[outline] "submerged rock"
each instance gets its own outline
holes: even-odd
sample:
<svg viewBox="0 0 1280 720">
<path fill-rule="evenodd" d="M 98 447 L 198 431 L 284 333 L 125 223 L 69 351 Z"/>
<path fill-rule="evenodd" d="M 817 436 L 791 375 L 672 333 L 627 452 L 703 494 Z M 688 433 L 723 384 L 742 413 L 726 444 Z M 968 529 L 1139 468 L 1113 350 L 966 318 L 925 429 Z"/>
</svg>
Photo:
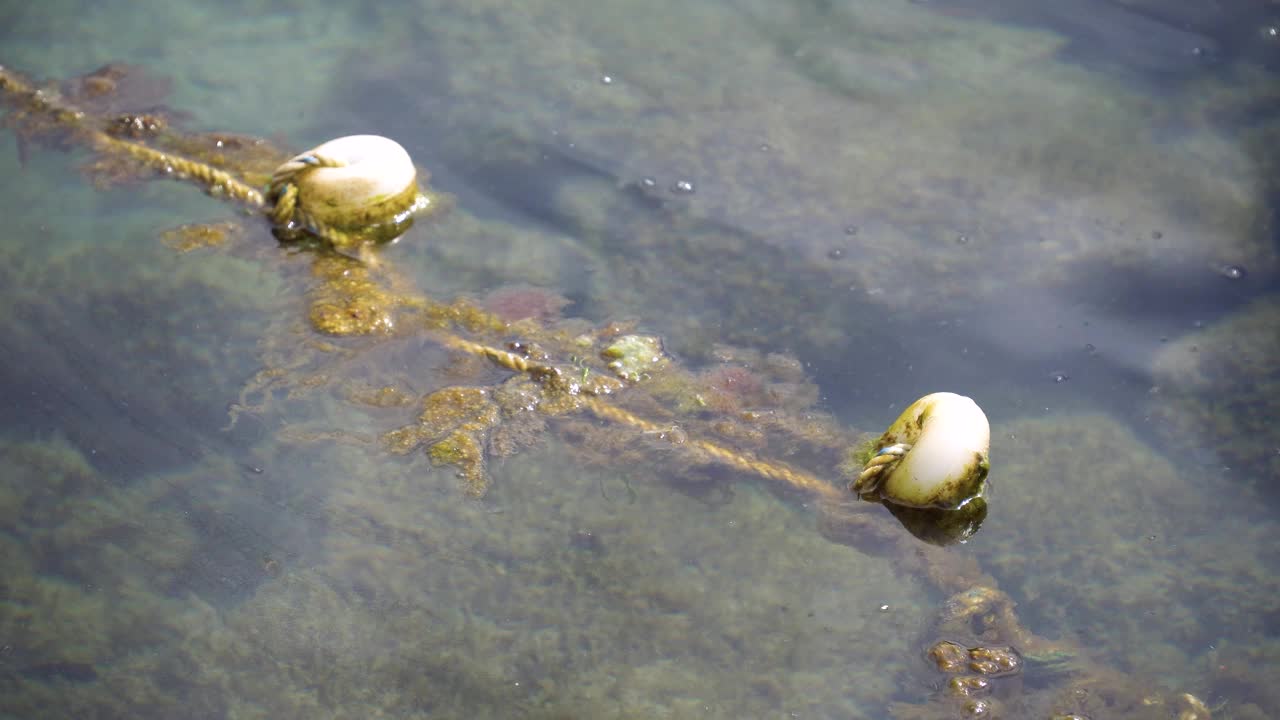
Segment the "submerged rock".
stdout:
<svg viewBox="0 0 1280 720">
<path fill-rule="evenodd" d="M 1198 448 L 1207 448 L 1210 452 L 1204 472 L 1221 472 L 1233 481 L 1278 497 L 1274 482 L 1280 475 L 1280 369 L 1280 300 L 1263 298 L 1206 327 L 1167 344 L 1154 360 L 1155 389 L 1148 402 L 1158 430 L 1175 445 L 1185 445 L 1190 437 Z"/>
<path fill-rule="evenodd" d="M 1099 413 L 1071 417 L 1021 420 L 996 426 L 998 469 L 991 479 L 994 512 L 969 545 L 1004 589 L 1018 601 L 1021 620 L 1041 633 L 1095 649 L 1112 665 L 1166 677 L 1173 686 L 1197 686 L 1200 654 L 1225 633 L 1241 637 L 1263 632 L 1274 613 L 1273 597 L 1280 589 L 1272 551 L 1277 540 L 1275 524 L 1262 521 L 1266 510 L 1257 497 L 1219 474 L 1172 464 L 1117 421 Z"/>
</svg>

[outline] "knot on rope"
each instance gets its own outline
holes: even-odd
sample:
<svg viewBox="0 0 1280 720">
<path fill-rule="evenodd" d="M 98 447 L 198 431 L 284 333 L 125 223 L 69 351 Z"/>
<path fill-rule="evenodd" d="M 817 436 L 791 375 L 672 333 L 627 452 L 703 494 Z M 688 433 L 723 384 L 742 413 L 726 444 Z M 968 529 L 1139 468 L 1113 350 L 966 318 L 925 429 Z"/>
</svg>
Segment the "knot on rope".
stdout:
<svg viewBox="0 0 1280 720">
<path fill-rule="evenodd" d="M 868 492 L 878 486 L 880 477 L 892 470 L 913 446 L 907 443 L 898 443 L 881 448 L 866 464 L 856 480 L 851 484 L 851 490 L 856 493 Z"/>
<path fill-rule="evenodd" d="M 269 209 L 268 214 L 274 226 L 285 231 L 302 229 L 338 247 L 349 244 L 349 236 L 319 221 L 312 215 L 299 206 L 299 193 L 298 184 L 305 174 L 318 168 L 339 168 L 347 166 L 343 161 L 311 152 L 296 156 L 278 167 L 273 173 L 267 192 L 267 199 L 273 204 Z"/>
<path fill-rule="evenodd" d="M 947 392 L 938 392 L 924 396 L 906 408 L 877 441 L 878 452 L 866 464 L 849 488 L 863 500 L 882 501 L 905 507 L 956 510 L 982 494 L 989 469 L 990 428 L 986 416 L 971 398 Z"/>
<path fill-rule="evenodd" d="M 345 167 L 347 163 L 336 159 L 310 152 L 298 155 L 278 167 L 273 173 L 269 186 L 268 192 L 273 196 L 280 194 L 287 186 L 294 185 L 301 173 L 320 167 L 335 168 Z"/>
</svg>

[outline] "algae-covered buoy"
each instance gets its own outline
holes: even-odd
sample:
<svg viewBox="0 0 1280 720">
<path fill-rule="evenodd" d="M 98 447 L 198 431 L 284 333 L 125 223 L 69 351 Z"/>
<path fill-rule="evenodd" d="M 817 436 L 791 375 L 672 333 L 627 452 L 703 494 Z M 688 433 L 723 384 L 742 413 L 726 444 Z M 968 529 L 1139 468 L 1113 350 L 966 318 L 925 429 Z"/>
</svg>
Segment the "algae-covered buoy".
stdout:
<svg viewBox="0 0 1280 720">
<path fill-rule="evenodd" d="M 857 478 L 850 485 L 850 490 L 864 499 L 884 502 L 911 508 L 931 508 L 954 510 L 983 495 L 989 467 L 990 428 L 985 414 L 971 398 L 951 393 L 941 392 L 924 396 L 906 408 L 876 443 L 873 455 Z"/>
<path fill-rule="evenodd" d="M 430 199 L 419 190 L 417 169 L 406 150 L 394 140 L 376 135 L 354 135 L 334 139 L 294 157 L 275 170 L 268 191 L 268 197 L 275 205 L 273 219 L 283 232 L 304 230 L 330 241 L 338 250 L 349 251 L 366 242 L 385 242 L 399 236 L 411 225 L 414 216 L 427 208 Z"/>
</svg>

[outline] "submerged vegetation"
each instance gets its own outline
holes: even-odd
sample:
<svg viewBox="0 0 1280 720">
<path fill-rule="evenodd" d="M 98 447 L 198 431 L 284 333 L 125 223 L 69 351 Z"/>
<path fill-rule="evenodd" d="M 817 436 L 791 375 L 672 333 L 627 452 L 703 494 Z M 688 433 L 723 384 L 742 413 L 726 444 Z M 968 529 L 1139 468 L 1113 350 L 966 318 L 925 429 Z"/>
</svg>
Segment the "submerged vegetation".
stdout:
<svg viewBox="0 0 1280 720">
<path fill-rule="evenodd" d="M 1091 503 L 1124 506 L 1124 496 L 999 488 L 1048 519 L 1057 538 L 1038 548 L 1016 537 L 976 538 L 1018 550 L 981 568 L 970 555 L 918 544 L 874 505 L 856 503 L 843 487 L 865 462 L 848 462 L 867 439 L 819 410 L 819 392 L 795 357 L 714 343 L 719 337 L 755 347 L 749 315 L 727 317 L 724 334 L 683 326 L 678 354 L 633 320 L 564 318 L 565 298 L 531 284 L 445 301 L 415 284 L 391 251 L 341 254 L 303 234 L 276 248 L 263 246 L 263 233 L 220 222 L 166 233 L 199 283 L 143 278 L 144 306 L 216 311 L 195 317 L 175 312 L 167 338 L 183 337 L 181 323 L 213 323 L 237 311 L 223 304 L 246 293 L 219 284 L 262 282 L 254 262 L 280 272 L 274 306 L 244 306 L 245 323 L 211 332 L 259 347 L 258 369 L 231 402 L 230 434 L 261 439 L 237 462 L 207 444 L 240 380 L 228 368 L 247 365 L 178 345 L 153 357 L 181 374 L 174 388 L 198 388 L 180 410 L 150 407 L 141 424 L 204 414 L 173 462 L 127 482 L 103 473 L 85 457 L 81 437 L 3 443 L 6 478 L 0 488 L 11 562 L 0 619 L 10 643 L 3 708 L 20 716 L 51 708 L 59 716 L 379 717 L 762 716 L 783 711 L 829 715 L 889 714 L 900 720 L 966 717 L 1208 718 L 1204 697 L 1245 688 L 1230 718 L 1261 717 L 1272 701 L 1258 672 L 1269 651 L 1257 645 L 1191 659 L 1205 670 L 1180 674 L 1181 653 L 1152 647 L 1138 610 L 1158 575 L 1154 563 L 1177 564 L 1172 527 L 1161 526 L 1143 578 L 1081 550 Z M 73 149 L 95 134 L 185 156 L 260 188 L 289 153 L 261 139 L 186 132 L 161 108 L 132 112 L 122 98 L 139 71 L 110 65 L 33 104 L 2 71 L 17 106 L 6 119 L 20 141 Z M 1104 423 L 1084 418 L 1064 441 L 1060 426 L 1001 426 L 1010 477 L 1037 477 L 1049 446 L 1070 481 L 1088 476 L 1121 494 L 1139 474 L 1161 482 L 1143 487 L 1164 502 L 1181 503 L 1183 476 L 1151 459 L 1106 464 L 1143 443 Z M 103 189 L 141 181 L 164 169 L 90 141 L 96 151 L 84 170 Z M 805 301 L 726 261 L 725 290 L 737 288 L 786 317 L 802 317 Z M 1036 573 L 1064 549 L 1115 581 L 1108 589 Z M 1112 618 L 1123 608 L 1132 657 L 1079 627 L 1078 617 Z M 494 232 L 460 211 L 432 220 L 432 230 L 474 240 Z M 1191 599 L 1213 581 L 1201 576 L 1175 592 L 1182 633 L 1196 633 Z M 1220 612 L 1223 626 L 1238 612 L 1265 618 L 1275 607 L 1253 598 Z M 828 324 L 797 329 L 819 348 L 841 346 Z M 839 75 L 839 59 L 808 57 L 813 72 Z M 192 175 L 217 197 L 231 195 L 215 175 Z M 730 260 L 738 235 L 727 231 L 714 251 Z M 630 296 L 620 295 L 604 317 L 625 318 Z M 1242 582 L 1258 581 L 1243 558 L 1232 568 Z M 768 587 L 753 582 L 763 562 L 775 565 Z M 654 284 L 655 312 L 677 317 Z M 597 239 L 610 225 L 599 217 L 583 234 Z M 45 279 L 25 308 L 61 283 Z M 636 491 L 639 477 L 660 483 L 662 492 Z M 243 520 L 259 512 L 277 514 L 274 523 Z M 771 482 L 736 483 L 744 470 Z M 637 241 L 663 245 L 650 226 Z M 149 390 L 129 400 L 156 403 Z M 104 262 L 86 251 L 77 262 Z"/>
</svg>

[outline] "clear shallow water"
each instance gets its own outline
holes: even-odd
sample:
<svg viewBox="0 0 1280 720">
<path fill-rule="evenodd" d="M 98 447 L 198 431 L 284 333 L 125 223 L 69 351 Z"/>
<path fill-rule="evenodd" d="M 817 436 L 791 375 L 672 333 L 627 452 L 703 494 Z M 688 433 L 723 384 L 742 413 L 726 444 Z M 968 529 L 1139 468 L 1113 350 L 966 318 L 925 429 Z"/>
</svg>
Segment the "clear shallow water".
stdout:
<svg viewBox="0 0 1280 720">
<path fill-rule="evenodd" d="M 850 547 L 823 538 L 810 503 L 754 477 L 679 463 L 661 444 L 632 436 L 625 462 L 595 463 L 572 421 L 545 430 L 546 444 L 494 463 L 486 499 L 468 500 L 451 470 L 360 442 L 409 422 L 414 411 L 353 404 L 344 383 L 276 401 L 225 430 L 228 408 L 259 369 L 300 359 L 349 383 L 394 384 L 416 395 L 458 382 L 449 355 L 421 337 L 350 345 L 347 359 L 315 358 L 305 326 L 308 259 L 277 250 L 265 227 L 251 222 L 235 251 L 178 254 L 155 239 L 163 228 L 235 215 L 187 186 L 156 184 L 97 193 L 74 170 L 81 157 L 33 150 L 25 162 L 4 142 L 5 191 L 4 480 L 3 710 L 15 717 L 321 717 L 382 716 L 956 717 L 922 651 L 945 633 L 935 622 L 957 577 L 1009 593 L 1023 626 L 1078 653 L 1077 675 L 1033 674 L 995 690 L 1004 717 L 1043 717 L 1072 708 L 1093 717 L 1177 717 L 1182 691 L 1221 707 L 1214 717 L 1270 717 L 1280 703 L 1264 679 L 1277 654 L 1275 589 L 1276 363 L 1273 119 L 1258 112 L 1268 98 L 1266 21 L 1122 16 L 1085 28 L 1030 6 L 829 3 L 490 7 L 476 3 L 266 13 L 251 4 L 216 13 L 174 4 L 144 15 L 107 5 L 73 23 L 57 9 L 10 11 L 3 63 L 36 76 L 63 77 L 121 59 L 173 77 L 171 104 L 192 113 L 192 126 L 271 136 L 299 148 L 351 131 L 396 136 L 458 203 L 452 214 L 417 227 L 386 255 L 416 287 L 441 299 L 534 284 L 569 298 L 564 314 L 602 322 L 632 318 L 691 367 L 714 361 L 721 345 L 797 356 L 826 409 L 851 427 L 876 432 L 916 395 L 943 388 L 975 396 L 994 422 L 992 515 L 972 542 L 934 555 L 885 519 Z M 1115 53 L 1115 33 L 1153 22 L 1171 30 Z M 1209 38 L 1203 63 L 1187 35 Z"/>
</svg>

